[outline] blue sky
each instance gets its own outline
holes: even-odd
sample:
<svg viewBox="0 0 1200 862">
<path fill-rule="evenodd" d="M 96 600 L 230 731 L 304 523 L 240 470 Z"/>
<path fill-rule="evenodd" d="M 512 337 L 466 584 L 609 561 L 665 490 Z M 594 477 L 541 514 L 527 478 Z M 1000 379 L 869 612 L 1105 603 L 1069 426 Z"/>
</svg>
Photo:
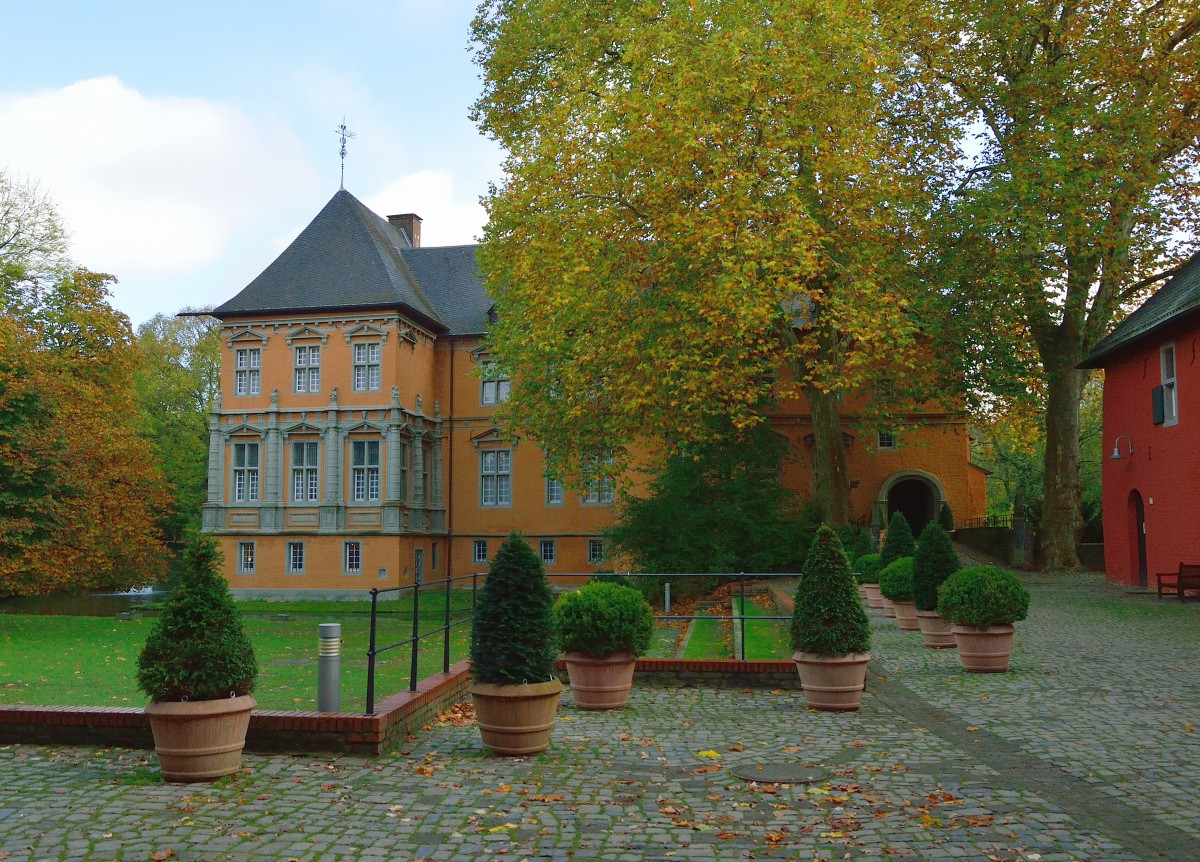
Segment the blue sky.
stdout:
<svg viewBox="0 0 1200 862">
<path fill-rule="evenodd" d="M 499 176 L 500 150 L 478 133 L 466 115 L 481 86 L 467 44 L 475 0 L 301 0 L 251 3 L 43 2 L 6 5 L 0 68 L 0 169 L 37 182 L 53 197 L 72 236 L 72 255 L 79 264 L 118 276 L 113 302 L 137 324 L 159 312 L 221 302 L 236 293 L 284 248 L 338 189 L 340 164 L 336 128 L 342 121 L 358 136 L 348 142 L 345 187 L 380 214 L 414 212 L 423 217 L 424 245 L 471 243 L 486 219 L 478 199 Z"/>
</svg>

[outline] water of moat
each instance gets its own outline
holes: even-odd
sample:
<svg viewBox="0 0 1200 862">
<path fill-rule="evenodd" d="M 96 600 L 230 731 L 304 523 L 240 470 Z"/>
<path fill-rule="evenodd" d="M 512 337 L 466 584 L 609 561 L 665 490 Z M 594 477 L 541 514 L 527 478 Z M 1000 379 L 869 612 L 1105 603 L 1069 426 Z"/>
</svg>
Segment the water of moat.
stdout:
<svg viewBox="0 0 1200 862">
<path fill-rule="evenodd" d="M 162 598 L 166 593 L 142 591 L 115 594 L 38 596 L 14 598 L 0 600 L 0 614 L 53 615 L 111 617 L 119 613 L 132 610 Z"/>
</svg>

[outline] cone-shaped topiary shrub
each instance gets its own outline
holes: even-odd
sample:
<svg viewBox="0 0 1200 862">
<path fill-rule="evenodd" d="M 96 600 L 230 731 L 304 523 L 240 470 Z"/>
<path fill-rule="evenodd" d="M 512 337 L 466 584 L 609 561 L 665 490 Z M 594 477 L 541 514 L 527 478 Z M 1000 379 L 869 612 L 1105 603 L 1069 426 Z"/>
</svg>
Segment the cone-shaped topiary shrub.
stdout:
<svg viewBox="0 0 1200 862">
<path fill-rule="evenodd" d="M 938 522 L 946 531 L 953 531 L 955 527 L 953 512 L 948 502 L 943 502 L 940 512 Z"/>
<path fill-rule="evenodd" d="M 886 598 L 894 602 L 905 602 L 913 600 L 913 577 L 914 559 L 910 557 L 901 557 L 883 568 L 879 574 L 879 585 L 881 594 Z"/>
<path fill-rule="evenodd" d="M 939 599 L 937 609 L 941 616 L 957 625 L 980 627 L 1010 624 L 1027 618 L 1030 595 L 1015 575 L 1008 571 L 994 566 L 981 566 L 959 570 L 951 575 L 938 589 Z"/>
<path fill-rule="evenodd" d="M 897 511 L 890 520 L 884 544 L 881 552 L 883 564 L 885 567 L 899 558 L 914 555 L 915 551 L 915 542 L 910 524 L 902 512 Z"/>
<path fill-rule="evenodd" d="M 879 573 L 882 568 L 882 555 L 878 553 L 863 554 L 855 560 L 853 566 L 853 571 L 859 583 L 870 584 L 877 584 L 879 580 Z"/>
<path fill-rule="evenodd" d="M 937 589 L 948 577 L 960 568 L 961 564 L 948 534 L 941 524 L 930 523 L 922 530 L 914 557 L 913 580 L 913 599 L 918 611 L 934 611 L 937 607 Z"/>
<path fill-rule="evenodd" d="M 832 529 L 822 524 L 811 544 L 803 575 L 797 588 L 791 627 L 791 645 L 795 651 L 826 656 L 841 656 L 868 651 L 870 642 L 870 626 L 839 540 Z"/>
<path fill-rule="evenodd" d="M 872 552 L 872 544 L 870 532 L 862 527 L 848 524 L 838 528 L 837 534 L 842 544 L 848 560 L 855 561 L 862 556 Z"/>
<path fill-rule="evenodd" d="M 501 546 L 492 561 L 485 584 L 480 592 L 474 615 L 471 649 L 472 673 L 476 682 L 502 685 L 546 682 L 551 678 L 558 651 L 558 639 L 552 611 L 553 598 L 541 560 L 524 539 L 517 533 L 512 533 Z"/>
<path fill-rule="evenodd" d="M 190 541 L 184 552 L 185 574 L 169 594 L 138 658 L 137 680 L 140 688 L 155 702 L 213 700 L 245 695 L 253 690 L 258 669 L 254 651 L 225 580 L 220 574 L 221 552 L 212 536 L 198 535 Z"/>
<path fill-rule="evenodd" d="M 567 652 L 578 652 L 594 657 L 603 657 L 614 653 L 631 652 L 636 656 L 641 655 L 649 648 L 654 628 L 653 610 L 638 590 L 618 584 L 593 581 L 572 592 L 563 595 L 554 603 L 553 612 L 560 632 L 562 649 Z"/>
</svg>

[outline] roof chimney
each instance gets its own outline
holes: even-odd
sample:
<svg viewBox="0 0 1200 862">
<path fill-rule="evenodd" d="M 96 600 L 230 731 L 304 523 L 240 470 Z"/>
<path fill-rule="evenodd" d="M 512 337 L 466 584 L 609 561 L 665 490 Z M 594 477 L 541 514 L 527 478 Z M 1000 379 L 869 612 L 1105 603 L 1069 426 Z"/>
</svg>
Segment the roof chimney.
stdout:
<svg viewBox="0 0 1200 862">
<path fill-rule="evenodd" d="M 390 215 L 387 218 L 389 223 L 403 230 L 406 234 L 411 244 L 415 248 L 420 247 L 421 243 L 421 224 L 423 220 L 414 213 L 404 213 L 406 214 Z"/>
</svg>

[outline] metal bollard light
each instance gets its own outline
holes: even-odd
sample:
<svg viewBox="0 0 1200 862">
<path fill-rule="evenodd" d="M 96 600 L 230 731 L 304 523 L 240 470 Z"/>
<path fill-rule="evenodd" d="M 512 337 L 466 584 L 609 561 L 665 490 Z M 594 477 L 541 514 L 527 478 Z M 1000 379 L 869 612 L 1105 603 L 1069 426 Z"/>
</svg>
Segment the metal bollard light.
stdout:
<svg viewBox="0 0 1200 862">
<path fill-rule="evenodd" d="M 341 624 L 331 623 L 319 624 L 318 661 L 318 710 L 322 712 L 340 712 L 340 672 L 342 639 L 341 634 Z"/>
</svg>

